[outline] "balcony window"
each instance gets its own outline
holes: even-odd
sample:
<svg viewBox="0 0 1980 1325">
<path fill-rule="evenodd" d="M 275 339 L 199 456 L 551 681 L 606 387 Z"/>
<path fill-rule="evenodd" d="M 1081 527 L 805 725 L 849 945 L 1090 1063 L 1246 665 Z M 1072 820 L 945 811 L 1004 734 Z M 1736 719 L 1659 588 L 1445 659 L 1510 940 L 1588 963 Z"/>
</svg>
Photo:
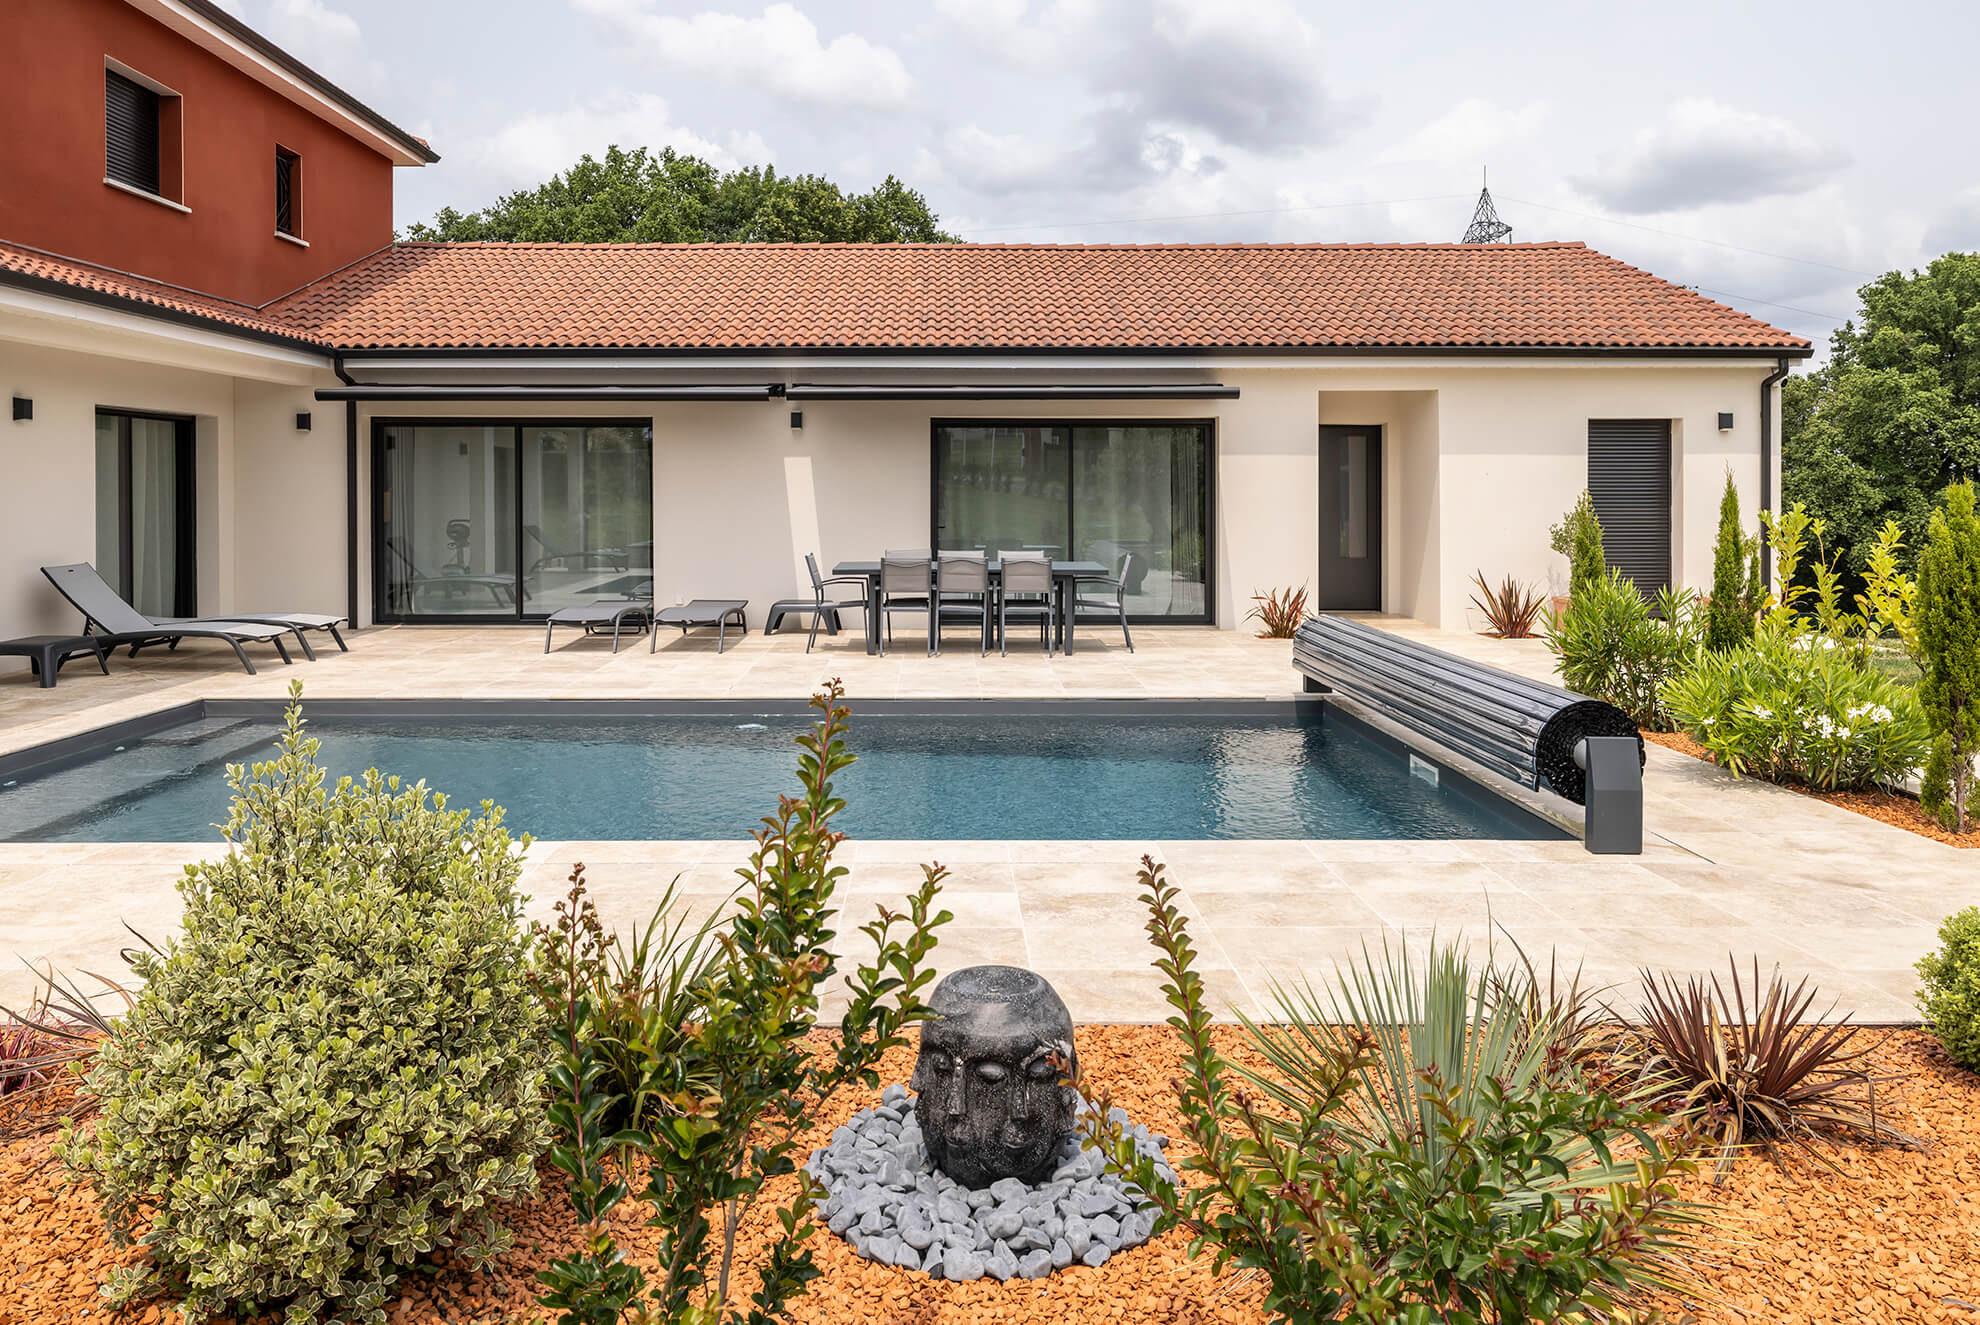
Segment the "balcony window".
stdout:
<svg viewBox="0 0 1980 1325">
<path fill-rule="evenodd" d="M 299 157 L 296 153 L 277 147 L 275 157 L 275 229 L 278 234 L 293 238 L 301 238 L 301 165 Z"/>
</svg>

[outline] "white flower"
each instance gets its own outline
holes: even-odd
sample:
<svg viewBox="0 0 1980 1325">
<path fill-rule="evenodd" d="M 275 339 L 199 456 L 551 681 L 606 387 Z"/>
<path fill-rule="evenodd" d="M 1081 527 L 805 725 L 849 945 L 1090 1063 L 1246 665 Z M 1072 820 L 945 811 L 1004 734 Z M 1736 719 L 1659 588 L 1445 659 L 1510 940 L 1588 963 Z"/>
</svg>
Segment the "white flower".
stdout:
<svg viewBox="0 0 1980 1325">
<path fill-rule="evenodd" d="M 1773 715 L 1770 709 L 1757 705 L 1753 705 L 1750 710 L 1754 716 L 1764 720 L 1771 719 Z"/>
</svg>

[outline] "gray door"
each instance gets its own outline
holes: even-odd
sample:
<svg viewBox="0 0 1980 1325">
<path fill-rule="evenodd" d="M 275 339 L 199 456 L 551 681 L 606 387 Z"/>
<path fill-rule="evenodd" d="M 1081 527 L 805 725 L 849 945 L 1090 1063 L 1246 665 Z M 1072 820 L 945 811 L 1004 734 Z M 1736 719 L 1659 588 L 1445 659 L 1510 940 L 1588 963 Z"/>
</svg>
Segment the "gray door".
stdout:
<svg viewBox="0 0 1980 1325">
<path fill-rule="evenodd" d="M 1378 426 L 1321 425 L 1319 429 L 1319 559 L 1315 609 L 1330 611 L 1379 611 L 1382 605 L 1381 522 L 1382 429 Z"/>
</svg>

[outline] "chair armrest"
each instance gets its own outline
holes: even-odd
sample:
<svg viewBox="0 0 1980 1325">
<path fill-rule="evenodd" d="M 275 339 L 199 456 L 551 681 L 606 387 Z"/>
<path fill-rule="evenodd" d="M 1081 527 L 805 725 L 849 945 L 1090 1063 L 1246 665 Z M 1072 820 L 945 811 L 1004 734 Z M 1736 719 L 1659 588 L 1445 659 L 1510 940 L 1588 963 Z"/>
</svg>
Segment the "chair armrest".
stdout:
<svg viewBox="0 0 1980 1325">
<path fill-rule="evenodd" d="M 835 576 L 820 580 L 821 587 L 837 584 L 852 584 L 865 585 L 869 583 L 869 578 L 865 576 Z"/>
<path fill-rule="evenodd" d="M 1071 582 L 1075 587 L 1086 584 L 1102 584 L 1112 588 L 1118 589 L 1123 587 L 1123 582 L 1117 577 L 1083 575 L 1071 577 Z"/>
</svg>

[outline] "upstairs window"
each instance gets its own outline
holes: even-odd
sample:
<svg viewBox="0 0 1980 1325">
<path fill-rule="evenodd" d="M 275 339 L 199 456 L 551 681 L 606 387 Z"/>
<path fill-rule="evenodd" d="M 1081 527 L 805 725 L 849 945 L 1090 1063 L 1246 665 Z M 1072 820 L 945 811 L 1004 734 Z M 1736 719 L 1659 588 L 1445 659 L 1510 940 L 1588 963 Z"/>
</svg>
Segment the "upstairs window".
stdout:
<svg viewBox="0 0 1980 1325">
<path fill-rule="evenodd" d="M 278 234 L 293 238 L 301 237 L 301 158 L 295 153 L 279 147 L 275 151 L 275 229 Z"/>
<path fill-rule="evenodd" d="M 159 93 L 113 70 L 106 70 L 106 176 L 111 180 L 152 195 L 161 195 L 161 97 Z"/>
<path fill-rule="evenodd" d="M 181 97 L 171 89 L 113 59 L 105 59 L 105 183 L 113 188 L 135 193 L 181 212 L 190 210 L 184 206 Z"/>
</svg>

